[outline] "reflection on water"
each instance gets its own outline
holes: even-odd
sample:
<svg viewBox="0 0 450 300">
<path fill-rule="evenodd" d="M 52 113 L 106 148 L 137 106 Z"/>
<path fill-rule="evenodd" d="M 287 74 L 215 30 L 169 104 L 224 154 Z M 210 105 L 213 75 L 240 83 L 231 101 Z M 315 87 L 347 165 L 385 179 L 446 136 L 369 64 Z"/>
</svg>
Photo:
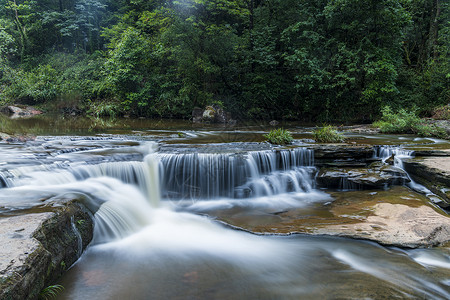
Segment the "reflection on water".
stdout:
<svg viewBox="0 0 450 300">
<path fill-rule="evenodd" d="M 232 126 L 221 124 L 193 123 L 189 120 L 155 119 L 107 118 L 81 117 L 69 117 L 61 115 L 39 115 L 32 118 L 12 119 L 0 113 L 0 133 L 34 135 L 44 136 L 49 135 L 78 135 L 82 136 L 95 135 L 126 135 L 161 141 L 176 144 L 180 143 L 191 144 L 243 142 L 264 142 L 263 134 L 275 128 L 266 121 L 242 121 Z M 370 134 L 346 132 L 347 127 L 343 127 L 348 143 L 379 145 L 414 145 L 414 149 L 430 149 L 430 144 L 433 149 L 447 149 L 450 142 L 431 138 L 419 138 L 413 135 L 402 135 Z M 277 126 L 290 130 L 297 141 L 293 143 L 299 144 L 302 139 L 309 143 L 313 137 L 312 131 L 317 127 L 297 122 L 282 122 Z"/>
</svg>

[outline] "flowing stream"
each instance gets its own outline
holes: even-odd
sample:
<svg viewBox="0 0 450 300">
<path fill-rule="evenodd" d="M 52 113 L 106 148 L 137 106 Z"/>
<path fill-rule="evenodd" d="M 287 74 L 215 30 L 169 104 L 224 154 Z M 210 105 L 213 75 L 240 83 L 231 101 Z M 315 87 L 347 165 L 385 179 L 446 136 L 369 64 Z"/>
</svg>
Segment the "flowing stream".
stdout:
<svg viewBox="0 0 450 300">
<path fill-rule="evenodd" d="M 56 205 L 66 199 L 78 198 L 94 211 L 95 225 L 94 239 L 88 249 L 60 282 L 66 288 L 57 299 L 363 299 L 397 298 L 450 299 L 450 256 L 447 248 L 405 250 L 393 247 L 384 247 L 372 242 L 333 237 L 297 235 L 287 236 L 261 236 L 230 228 L 209 216 L 208 211 L 243 209 L 254 212 L 262 211 L 274 213 L 291 208 L 320 206 L 333 200 L 329 194 L 315 187 L 313 152 L 305 148 L 213 153 L 170 153 L 159 151 L 156 143 L 116 137 L 91 140 L 87 138 L 45 137 L 25 145 L 16 146 L 4 145 L 0 147 L 2 158 L 0 173 L 0 212 L 5 215 L 33 212 L 48 206 Z M 388 158 L 390 149 L 381 149 L 377 155 Z"/>
</svg>

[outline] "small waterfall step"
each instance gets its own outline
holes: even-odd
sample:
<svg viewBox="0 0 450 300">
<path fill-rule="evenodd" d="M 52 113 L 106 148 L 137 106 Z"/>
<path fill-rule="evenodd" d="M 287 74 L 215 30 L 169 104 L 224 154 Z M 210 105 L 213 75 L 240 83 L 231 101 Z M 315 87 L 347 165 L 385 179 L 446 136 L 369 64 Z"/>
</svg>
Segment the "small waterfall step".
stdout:
<svg viewBox="0 0 450 300">
<path fill-rule="evenodd" d="M 164 197 L 174 199 L 208 199 L 221 197 L 236 198 L 245 198 L 269 195 L 292 191 L 309 191 L 313 186 L 312 175 L 314 168 L 314 151 L 306 148 L 296 148 L 292 149 L 253 151 L 245 153 L 188 153 L 180 154 L 158 153 L 162 180 L 162 189 Z"/>
</svg>

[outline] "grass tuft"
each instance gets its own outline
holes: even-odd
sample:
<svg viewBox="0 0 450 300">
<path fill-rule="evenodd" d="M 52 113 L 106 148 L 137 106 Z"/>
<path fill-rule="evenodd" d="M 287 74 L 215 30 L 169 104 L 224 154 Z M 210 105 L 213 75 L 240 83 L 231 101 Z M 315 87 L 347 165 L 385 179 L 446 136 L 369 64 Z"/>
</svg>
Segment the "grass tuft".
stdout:
<svg viewBox="0 0 450 300">
<path fill-rule="evenodd" d="M 268 142 L 272 144 L 281 145 L 291 144 L 293 142 L 293 138 L 290 131 L 280 128 L 272 130 L 269 133 L 264 135 Z"/>
<path fill-rule="evenodd" d="M 336 128 L 330 125 L 325 125 L 321 128 L 318 128 L 313 132 L 315 141 L 321 143 L 341 143 L 345 141 L 345 138 L 342 133 L 339 133 Z"/>
</svg>

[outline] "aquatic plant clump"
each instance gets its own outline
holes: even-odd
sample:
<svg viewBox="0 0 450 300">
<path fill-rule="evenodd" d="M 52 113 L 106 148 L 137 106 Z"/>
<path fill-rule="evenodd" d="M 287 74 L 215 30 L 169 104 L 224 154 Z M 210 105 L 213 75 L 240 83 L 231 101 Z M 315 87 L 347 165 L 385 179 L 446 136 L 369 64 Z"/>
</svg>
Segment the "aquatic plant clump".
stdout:
<svg viewBox="0 0 450 300">
<path fill-rule="evenodd" d="M 269 143 L 279 145 L 283 145 L 290 144 L 293 142 L 293 138 L 291 132 L 287 130 L 280 128 L 272 130 L 267 134 L 263 135 L 267 140 Z"/>
<path fill-rule="evenodd" d="M 345 141 L 345 138 L 342 133 L 339 133 L 336 128 L 330 125 L 325 125 L 321 128 L 318 128 L 313 132 L 314 138 L 317 142 L 324 143 L 341 143 Z"/>
</svg>

